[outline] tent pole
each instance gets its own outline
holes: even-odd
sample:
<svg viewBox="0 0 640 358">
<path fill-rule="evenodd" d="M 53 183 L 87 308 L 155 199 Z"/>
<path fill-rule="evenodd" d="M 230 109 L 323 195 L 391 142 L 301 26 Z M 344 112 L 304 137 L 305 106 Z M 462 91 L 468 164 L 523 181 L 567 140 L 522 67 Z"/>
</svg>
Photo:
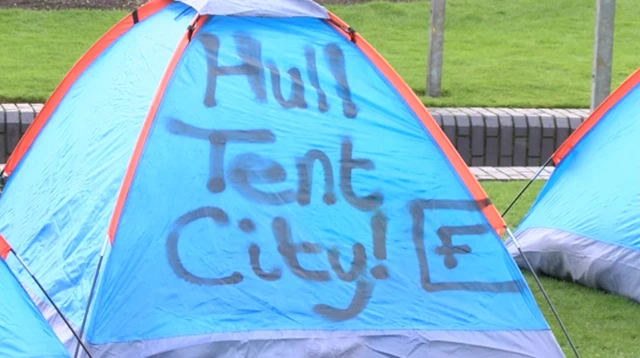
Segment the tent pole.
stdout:
<svg viewBox="0 0 640 358">
<path fill-rule="evenodd" d="M 529 187 L 536 179 L 549 164 L 551 162 L 552 158 L 553 157 L 549 157 L 549 158 L 538 171 L 523 188 L 513 200 L 505 210 L 502 215 L 502 217 L 505 217 L 506 215 L 524 193 Z"/>
<path fill-rule="evenodd" d="M 10 247 L 10 250 L 24 268 L 32 278 L 60 316 L 84 350 L 89 356 L 90 358 L 92 357 L 86 346 L 82 342 L 79 336 L 74 330 L 71 325 L 65 317 L 49 295 L 39 281 L 38 281 L 33 273 L 22 259 L 14 249 Z M 78 349 L 78 345 L 76 348 Z"/>
<path fill-rule="evenodd" d="M 81 341 L 84 339 L 84 330 L 86 322 L 92 301 L 92 299 L 101 267 L 109 238 L 107 236 L 104 242 L 101 250 L 99 259 L 98 263 L 92 284 L 83 320 L 80 331 Z M 74 358 L 77 358 L 78 352 L 79 350 L 77 346 Z"/>
<path fill-rule="evenodd" d="M 515 237 L 510 229 L 506 226 L 506 230 L 509 236 L 514 243 L 525 262 L 529 270 L 532 274 L 537 284 L 550 308 L 561 328 L 564 334 L 576 357 L 581 358 L 567 330 L 559 316 L 555 308 L 545 290 L 535 271 L 527 258 L 521 248 L 518 241 Z"/>
</svg>

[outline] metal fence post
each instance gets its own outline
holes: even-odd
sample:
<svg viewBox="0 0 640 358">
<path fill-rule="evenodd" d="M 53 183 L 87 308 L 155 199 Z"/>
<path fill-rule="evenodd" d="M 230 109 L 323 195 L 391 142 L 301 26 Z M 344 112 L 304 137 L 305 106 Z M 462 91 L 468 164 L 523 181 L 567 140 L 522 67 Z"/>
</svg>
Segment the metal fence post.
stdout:
<svg viewBox="0 0 640 358">
<path fill-rule="evenodd" d="M 431 0 L 430 27 L 429 37 L 428 60 L 426 91 L 427 95 L 433 97 L 439 97 L 441 93 L 442 67 L 444 30 L 445 18 L 445 0 Z"/>
<path fill-rule="evenodd" d="M 595 38 L 593 52 L 593 61 L 591 95 L 591 101 L 590 108 L 592 111 L 610 94 L 611 88 L 612 63 L 614 36 L 615 0 L 596 0 L 596 11 Z"/>
</svg>

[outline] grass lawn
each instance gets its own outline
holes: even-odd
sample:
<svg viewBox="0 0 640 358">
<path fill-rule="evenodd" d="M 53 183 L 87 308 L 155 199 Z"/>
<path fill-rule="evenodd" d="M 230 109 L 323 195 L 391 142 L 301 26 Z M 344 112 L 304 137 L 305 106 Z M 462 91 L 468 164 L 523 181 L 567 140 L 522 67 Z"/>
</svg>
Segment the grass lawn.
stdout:
<svg viewBox="0 0 640 358">
<path fill-rule="evenodd" d="M 447 0 L 443 73 L 443 97 L 439 99 L 422 98 L 428 106 L 465 106 L 562 107 L 589 107 L 595 15 L 595 0 L 559 0 L 547 1 L 525 0 Z M 428 40 L 429 2 L 417 2 L 408 4 L 372 3 L 349 7 L 335 7 L 336 13 L 367 38 L 388 60 L 417 93 L 424 94 Z M 614 88 L 640 65 L 640 42 L 636 41 L 640 31 L 637 20 L 640 15 L 640 8 L 635 0 L 617 0 L 616 5 L 614 58 L 612 87 Z"/>
<path fill-rule="evenodd" d="M 0 43 L 2 47 L 0 54 L 0 101 L 9 102 L 44 102 L 62 79 L 65 74 L 79 58 L 99 37 L 124 16 L 127 12 L 117 11 L 78 10 L 53 12 L 6 9 L 0 11 Z"/>
<path fill-rule="evenodd" d="M 568 283 L 541 276 L 542 283 L 583 358 L 602 357 L 602 358 L 639 357 L 640 353 L 638 325 L 640 321 L 640 306 L 626 299 L 574 284 Z M 525 183 L 519 182 L 480 182 L 501 213 L 516 195 Z M 572 358 L 573 354 L 561 330 L 531 274 L 525 273 L 529 285 L 534 293 L 541 309 L 568 357 Z M 544 182 L 537 180 L 505 218 L 512 230 L 525 214 L 541 188 Z"/>
<path fill-rule="evenodd" d="M 525 0 L 448 0 L 447 5 L 443 86 L 445 96 L 439 99 L 423 98 L 428 106 L 507 106 L 530 107 L 585 107 L 589 106 L 595 0 L 561 0 L 547 1 Z M 44 101 L 77 58 L 108 28 L 127 13 L 122 11 L 63 11 L 47 12 L 0 9 L 2 54 L 0 58 L 0 101 Z M 425 82 L 429 4 L 426 0 L 410 3 L 388 3 L 380 2 L 347 6 L 335 5 L 328 7 L 362 33 L 385 56 L 417 93 L 424 94 Z M 634 0 L 618 0 L 614 52 L 614 88 L 640 64 L 636 54 L 640 51 L 638 19 L 640 10 Z"/>
</svg>

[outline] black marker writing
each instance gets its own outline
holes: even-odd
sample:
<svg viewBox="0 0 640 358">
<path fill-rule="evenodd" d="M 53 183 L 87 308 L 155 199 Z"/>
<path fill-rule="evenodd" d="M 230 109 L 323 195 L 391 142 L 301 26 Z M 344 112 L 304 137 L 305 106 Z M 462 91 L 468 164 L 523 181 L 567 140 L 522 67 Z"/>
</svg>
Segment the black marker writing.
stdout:
<svg viewBox="0 0 640 358">
<path fill-rule="evenodd" d="M 204 47 L 207 57 L 207 84 L 204 100 L 204 104 L 209 107 L 214 107 L 219 104 L 216 98 L 218 83 L 221 76 L 245 76 L 258 102 L 264 102 L 267 98 L 265 68 L 271 75 L 271 87 L 273 95 L 282 108 L 289 109 L 296 108 L 305 109 L 309 107 L 305 99 L 305 84 L 302 77 L 302 71 L 296 67 L 286 70 L 291 80 L 291 89 L 289 98 L 285 100 L 282 90 L 282 77 L 277 65 L 273 60 L 262 61 L 262 46 L 259 41 L 241 32 L 234 34 L 235 50 L 242 63 L 230 66 L 221 66 L 219 56 L 221 42 L 218 37 L 210 33 L 199 35 L 200 42 Z M 324 46 L 324 55 L 331 74 L 335 82 L 336 95 L 341 99 L 344 117 L 355 118 L 359 112 L 353 100 L 347 74 L 345 57 L 341 48 L 335 42 Z M 317 107 L 321 113 L 328 111 L 329 107 L 326 95 L 320 84 L 317 66 L 316 53 L 312 46 L 305 46 L 304 52 L 309 83 L 315 89 L 318 96 Z"/>
<path fill-rule="evenodd" d="M 327 250 L 328 264 L 339 279 L 346 282 L 357 282 L 353 298 L 346 308 L 338 308 L 323 304 L 314 305 L 314 311 L 328 319 L 338 321 L 350 319 L 356 316 L 364 310 L 371 296 L 374 285 L 372 281 L 366 278 L 367 257 L 365 248 L 362 243 L 357 242 L 352 245 L 353 257 L 349 268 L 345 269 L 340 261 L 340 252 L 336 247 Z M 234 272 L 229 276 L 221 278 L 207 278 L 195 275 L 184 267 L 178 251 L 181 230 L 191 223 L 201 219 L 213 220 L 218 226 L 228 226 L 230 220 L 228 216 L 223 210 L 213 207 L 203 207 L 189 212 L 178 219 L 167 239 L 166 246 L 168 260 L 171 267 L 178 276 L 190 283 L 202 285 L 222 285 L 237 284 L 243 281 L 243 275 L 238 272 Z M 324 250 L 320 245 L 305 241 L 298 243 L 294 242 L 291 229 L 287 221 L 281 217 L 275 217 L 272 222 L 271 230 L 279 252 L 292 273 L 301 279 L 311 281 L 326 282 L 331 280 L 330 272 L 326 270 L 310 270 L 303 268 L 298 259 L 298 254 L 321 254 Z M 278 280 L 284 275 L 279 266 L 265 272 L 260 263 L 261 248 L 253 242 L 248 248 L 249 263 L 254 274 L 262 280 L 273 282 Z M 376 245 L 380 245 L 380 238 L 386 237 L 386 233 L 376 232 L 380 230 L 386 230 L 385 217 L 379 211 L 371 221 L 372 239 L 379 241 Z M 251 219 L 245 218 L 238 221 L 238 227 L 243 233 L 252 234 L 257 230 L 254 223 Z M 386 279 L 387 268 L 382 264 L 378 264 L 371 270 L 374 279 Z M 375 272 L 384 272 L 385 276 L 376 275 Z M 212 240 L 216 238 L 200 238 L 204 240 Z"/>
<path fill-rule="evenodd" d="M 314 312 L 324 317 L 333 321 L 343 321 L 355 318 L 362 312 L 368 303 L 372 295 L 373 285 L 364 279 L 360 279 L 357 283 L 354 296 L 348 307 L 344 309 L 335 308 L 324 304 L 318 304 L 314 306 Z"/>
<path fill-rule="evenodd" d="M 221 278 L 206 278 L 195 275 L 186 269 L 182 263 L 178 250 L 181 230 L 189 224 L 198 220 L 206 218 L 212 220 L 219 225 L 226 225 L 229 221 L 227 214 L 221 209 L 213 207 L 203 207 L 187 213 L 180 217 L 176 222 L 173 229 L 169 235 L 166 243 L 166 247 L 169 263 L 172 268 L 177 275 L 188 282 L 200 285 L 220 285 L 237 284 L 243 280 L 242 274 L 238 272 L 234 272 L 229 276 Z M 215 238 L 206 238 L 199 238 L 205 240 L 214 240 Z"/>
<path fill-rule="evenodd" d="M 234 66 L 219 66 L 219 54 L 220 42 L 217 36 L 209 33 L 203 33 L 199 38 L 205 49 L 207 56 L 207 88 L 205 94 L 204 104 L 208 107 L 214 107 L 217 105 L 216 96 L 217 83 L 220 76 L 236 76 L 241 75 L 246 76 L 250 86 L 258 101 L 262 101 L 266 100 L 265 82 L 264 70 L 261 59 L 261 46 L 260 42 L 246 35 L 239 33 L 234 35 L 237 54 L 243 60 L 241 64 Z"/>
<path fill-rule="evenodd" d="M 344 115 L 348 118 L 355 118 L 357 115 L 357 108 L 353 101 L 347 78 L 345 67 L 345 60 L 344 55 L 340 47 L 335 44 L 329 44 L 324 49 L 328 59 L 329 66 L 333 75 L 337 82 L 336 89 L 338 95 L 343 101 L 343 109 Z"/>
<path fill-rule="evenodd" d="M 422 288 L 428 292 L 448 290 L 503 292 L 516 292 L 520 289 L 515 281 L 495 282 L 432 282 L 424 242 L 424 219 L 426 210 L 447 210 L 480 211 L 491 203 L 487 200 L 482 201 L 466 200 L 419 200 L 410 201 L 409 210 L 413 220 L 412 234 L 419 265 L 420 280 Z M 444 257 L 444 265 L 450 269 L 456 268 L 457 264 L 456 254 L 465 254 L 471 251 L 469 245 L 453 246 L 452 241 L 452 235 L 461 235 L 478 236 L 491 230 L 487 225 L 466 225 L 462 226 L 440 228 L 437 234 L 443 244 L 436 251 Z"/>
<path fill-rule="evenodd" d="M 277 241 L 278 246 L 278 250 L 285 260 L 288 266 L 295 275 L 303 279 L 314 281 L 329 281 L 329 271 L 317 271 L 307 270 L 301 267 L 297 257 L 298 253 L 316 254 L 321 252 L 321 248 L 317 244 L 313 244 L 308 242 L 304 242 L 300 244 L 292 244 L 291 230 L 285 219 L 278 217 L 273 220 L 272 229 L 273 227 L 273 233 Z"/>
<path fill-rule="evenodd" d="M 324 185 L 325 189 L 323 197 L 324 204 L 331 205 L 337 201 L 334 192 L 334 175 L 330 159 L 328 158 L 326 154 L 318 150 L 311 150 L 306 153 L 304 157 L 297 160 L 297 165 L 299 180 L 297 199 L 298 203 L 303 206 L 310 203 L 311 189 L 313 182 L 313 178 L 312 174 L 314 165 L 317 161 L 322 167 L 324 175 Z"/>
<path fill-rule="evenodd" d="M 266 184 L 270 185 L 285 182 L 288 174 L 280 163 L 251 152 L 240 154 L 233 158 L 229 167 L 229 180 L 236 191 L 253 202 L 270 205 L 284 205 L 296 201 L 303 206 L 310 203 L 313 183 L 312 173 L 316 162 L 320 164 L 324 173 L 324 191 L 323 200 L 326 205 L 333 205 L 337 200 L 334 190 L 334 172 L 332 164 L 328 156 L 320 150 L 311 149 L 302 157 L 297 159 L 296 166 L 298 173 L 298 190 L 289 189 L 278 192 L 265 192 L 256 188 L 254 184 Z M 211 145 L 210 160 L 210 178 L 206 187 L 213 193 L 221 193 L 227 188 L 227 182 L 225 172 L 225 152 L 227 145 L 232 143 L 261 144 L 273 144 L 276 140 L 275 135 L 267 129 L 239 130 L 212 130 L 195 127 L 176 119 L 170 119 L 167 123 L 168 132 L 178 135 L 209 141 Z M 371 159 L 353 158 L 353 143 L 348 137 L 342 140 L 341 149 L 339 187 L 343 197 L 352 207 L 365 211 L 376 210 L 383 202 L 383 195 L 377 190 L 361 198 L 355 194 L 352 183 L 355 169 L 370 171 L 376 169 Z"/>
<path fill-rule="evenodd" d="M 326 95 L 322 89 L 320 85 L 317 70 L 316 60 L 316 56 L 315 51 L 312 46 L 305 46 L 305 56 L 307 69 L 309 80 L 311 84 L 316 91 L 318 95 L 318 110 L 322 113 L 327 112 L 329 108 Z"/>
<path fill-rule="evenodd" d="M 357 174 L 356 169 L 370 171 L 375 169 L 374 161 L 364 158 L 354 158 L 353 151 L 354 145 L 350 138 L 344 138 L 340 146 L 338 190 L 348 204 L 362 214 L 368 213 L 371 236 L 372 255 L 368 257 L 366 248 L 359 238 L 349 247 L 352 252 L 351 262 L 343 258 L 337 246 L 324 247 L 317 243 L 306 241 L 297 242 L 290 223 L 281 215 L 272 218 L 270 227 L 259 228 L 250 217 L 237 218 L 237 230 L 247 235 L 272 235 L 280 257 L 291 273 L 303 281 L 328 282 L 334 277 L 343 282 L 355 283 L 355 290 L 350 303 L 336 307 L 323 303 L 313 305 L 314 312 L 330 321 L 343 321 L 357 317 L 366 307 L 372 296 L 377 280 L 386 280 L 392 275 L 387 268 L 387 235 L 389 219 L 382 208 L 384 197 L 381 191 L 371 190 L 356 196 L 352 181 Z M 258 152 L 243 151 L 225 159 L 228 144 L 244 145 L 248 144 L 273 145 L 276 141 L 275 135 L 268 129 L 236 130 L 212 130 L 200 128 L 173 119 L 168 122 L 168 128 L 171 133 L 208 142 L 211 147 L 209 162 L 210 174 L 206 188 L 216 194 L 231 188 L 247 200 L 247 205 L 299 205 L 304 208 L 310 206 L 313 192 L 314 168 L 322 169 L 316 179 L 322 183 L 322 202 L 314 205 L 334 205 L 337 201 L 334 175 L 335 171 L 330 158 L 320 149 L 310 149 L 301 157 L 293 158 L 298 176 L 297 187 L 274 189 L 274 185 L 288 183 L 285 167 L 279 162 Z M 420 285 L 427 292 L 452 290 L 498 292 L 518 292 L 521 286 L 515 281 L 489 282 L 461 282 L 444 280 L 439 276 L 440 282 L 435 282 L 431 276 L 428 259 L 435 260 L 449 270 L 455 270 L 464 258 L 473 256 L 471 238 L 478 238 L 492 230 L 486 222 L 460 226 L 440 225 L 435 229 L 429 225 L 430 233 L 425 233 L 425 220 L 433 222 L 444 211 L 480 212 L 491 203 L 487 200 L 430 200 L 416 199 L 408 203 L 408 213 L 412 221 L 411 234 L 417 260 Z M 190 272 L 182 262 L 179 252 L 181 231 L 196 220 L 210 220 L 218 227 L 229 227 L 231 219 L 221 208 L 203 207 L 188 212 L 177 219 L 166 241 L 167 258 L 171 267 L 177 276 L 190 283 L 208 286 L 233 285 L 241 283 L 245 276 L 234 270 L 224 277 L 207 277 Z M 263 267 L 261 263 L 261 247 L 254 242 L 247 246 L 248 262 L 251 270 L 257 277 L 266 282 L 277 282 L 286 274 L 279 266 Z M 300 262 L 301 255 L 314 255 L 319 259 L 326 259 L 326 269 L 311 269 Z M 424 240 L 436 234 L 441 243 L 428 252 Z M 467 243 L 456 243 L 455 237 L 467 236 Z M 199 240 L 215 240 L 215 237 L 204 237 Z M 268 189 L 260 191 L 260 184 L 264 184 Z"/>
<path fill-rule="evenodd" d="M 355 208 L 366 211 L 371 211 L 382 205 L 383 199 L 383 195 L 378 192 L 374 192 L 362 198 L 358 197 L 353 190 L 352 183 L 353 169 L 360 169 L 369 171 L 374 169 L 374 163 L 368 159 L 353 159 L 352 154 L 353 150 L 353 146 L 352 142 L 348 140 L 343 140 L 341 151 L 340 174 L 340 185 L 341 193 L 349 203 Z"/>
<path fill-rule="evenodd" d="M 196 127 L 188 124 L 177 119 L 169 119 L 167 123 L 167 128 L 170 133 L 197 139 L 208 140 L 212 146 L 211 148 L 209 164 L 210 168 L 210 177 L 207 183 L 207 188 L 214 193 L 219 193 L 225 191 L 226 185 L 224 172 L 225 154 L 226 144 L 231 143 L 271 143 L 275 142 L 275 136 L 270 130 L 212 130 Z M 279 170 L 273 162 L 270 171 L 267 169 L 266 176 L 273 172 L 273 176 L 277 177 Z M 236 173 L 242 180 L 245 174 L 242 167 L 239 165 L 240 173 Z M 246 183 L 241 180 L 241 185 Z"/>
<path fill-rule="evenodd" d="M 342 267 L 339 258 L 340 255 L 338 250 L 334 248 L 328 251 L 328 256 L 331 267 L 340 279 L 344 281 L 351 282 L 360 277 L 364 270 L 366 263 L 366 254 L 364 246 L 360 243 L 353 244 L 353 259 L 350 270 L 346 272 Z"/>
<path fill-rule="evenodd" d="M 371 219 L 371 228 L 373 236 L 373 245 L 374 257 L 379 260 L 385 260 L 387 257 L 386 246 L 387 222 L 387 218 L 383 213 L 378 211 Z M 387 268 L 383 264 L 375 266 L 371 270 L 372 276 L 377 279 L 386 279 L 389 275 Z"/>
<path fill-rule="evenodd" d="M 304 97 L 304 82 L 303 84 L 300 71 L 296 68 L 291 68 L 288 72 L 292 80 L 291 93 L 289 100 L 285 100 L 282 93 L 280 73 L 274 62 L 269 62 L 266 66 L 269 70 L 271 74 L 272 84 L 272 91 L 278 103 L 285 109 L 296 108 L 307 108 L 307 104 Z"/>
<path fill-rule="evenodd" d="M 270 272 L 266 272 L 261 268 L 260 263 L 260 247 L 255 244 L 251 244 L 249 250 L 250 264 L 254 273 L 259 277 L 264 280 L 269 281 L 274 281 L 280 279 L 282 275 L 282 272 L 280 268 L 276 268 Z"/>
<path fill-rule="evenodd" d="M 287 174 L 284 168 L 278 163 L 272 160 L 264 158 L 254 153 L 245 153 L 235 157 L 230 166 L 230 181 L 235 190 L 241 194 L 246 198 L 258 203 L 270 205 L 278 205 L 291 203 L 295 200 L 296 194 L 293 190 L 287 190 L 280 192 L 265 192 L 254 187 L 252 183 L 256 182 L 264 184 L 274 184 L 283 182 L 287 179 Z"/>
</svg>

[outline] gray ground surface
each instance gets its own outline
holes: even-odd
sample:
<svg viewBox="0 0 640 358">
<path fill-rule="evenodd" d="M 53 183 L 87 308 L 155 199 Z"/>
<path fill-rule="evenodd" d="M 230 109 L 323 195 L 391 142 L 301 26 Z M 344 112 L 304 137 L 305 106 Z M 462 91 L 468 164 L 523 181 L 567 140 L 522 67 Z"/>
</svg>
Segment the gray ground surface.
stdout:
<svg viewBox="0 0 640 358">
<path fill-rule="evenodd" d="M 145 0 L 0 0 L 0 8 L 18 8 L 45 9 L 49 10 L 78 8 L 91 9 L 120 9 L 131 10 L 147 1 Z M 352 4 L 373 1 L 371 0 L 317 0 L 318 3 L 325 4 Z M 389 2 L 405 2 L 411 0 L 385 0 Z"/>
</svg>

